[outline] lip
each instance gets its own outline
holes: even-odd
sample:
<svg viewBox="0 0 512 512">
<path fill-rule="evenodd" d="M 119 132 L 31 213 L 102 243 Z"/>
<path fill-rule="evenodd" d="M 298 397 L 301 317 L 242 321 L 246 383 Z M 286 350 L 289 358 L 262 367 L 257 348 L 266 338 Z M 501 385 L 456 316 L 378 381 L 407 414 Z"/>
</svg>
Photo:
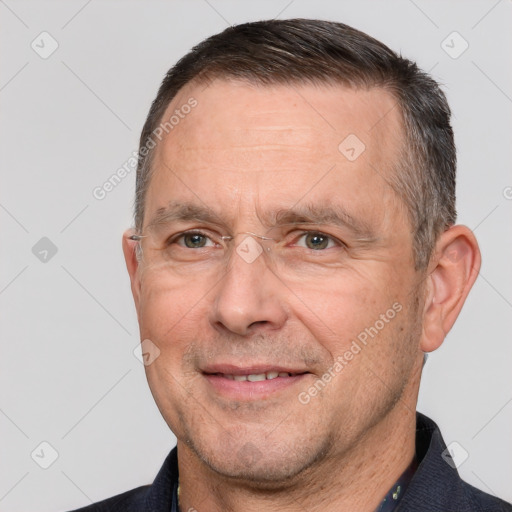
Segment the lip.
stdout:
<svg viewBox="0 0 512 512">
<path fill-rule="evenodd" d="M 241 401 L 252 401 L 261 400 L 271 397 L 296 385 L 311 373 L 303 369 L 293 368 L 266 364 L 260 365 L 253 365 L 241 367 L 229 364 L 220 364 L 207 366 L 202 370 L 202 374 L 212 391 L 217 394 L 227 399 Z M 269 373 L 270 372 L 284 373 L 293 374 L 290 376 L 279 376 L 272 379 L 268 379 L 260 381 L 239 381 L 230 379 L 228 376 L 234 376 Z"/>
<path fill-rule="evenodd" d="M 202 373 L 207 374 L 243 375 L 267 373 L 274 371 L 280 373 L 287 373 L 298 374 L 309 373 L 307 369 L 296 367 L 288 367 L 271 364 L 257 364 L 242 366 L 231 364 L 214 364 L 212 365 L 208 365 L 201 369 Z"/>
</svg>

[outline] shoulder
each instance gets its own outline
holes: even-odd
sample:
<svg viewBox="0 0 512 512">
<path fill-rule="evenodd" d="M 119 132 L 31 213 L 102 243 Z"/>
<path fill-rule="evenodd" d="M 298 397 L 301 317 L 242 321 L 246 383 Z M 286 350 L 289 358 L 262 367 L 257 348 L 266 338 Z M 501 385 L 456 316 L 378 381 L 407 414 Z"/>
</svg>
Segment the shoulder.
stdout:
<svg viewBox="0 0 512 512">
<path fill-rule="evenodd" d="M 419 413 L 417 417 L 416 440 L 416 455 L 418 459 L 419 465 L 400 503 L 397 508 L 397 512 L 415 512 L 419 510 L 429 510 L 429 512 L 512 512 L 512 505 L 496 497 L 479 490 L 461 479 L 451 453 L 445 444 L 438 426 L 429 418 Z"/>
<path fill-rule="evenodd" d="M 467 500 L 471 505 L 471 510 L 478 512 L 512 512 L 512 504 L 504 501 L 496 497 L 484 492 L 461 480 L 462 488 Z"/>
<path fill-rule="evenodd" d="M 177 449 L 175 447 L 166 458 L 162 466 L 152 484 L 139 487 L 115 496 L 79 509 L 76 509 L 70 512 L 140 512 L 144 511 L 151 512 L 167 512 L 172 509 L 175 490 L 177 486 L 178 480 Z"/>
</svg>

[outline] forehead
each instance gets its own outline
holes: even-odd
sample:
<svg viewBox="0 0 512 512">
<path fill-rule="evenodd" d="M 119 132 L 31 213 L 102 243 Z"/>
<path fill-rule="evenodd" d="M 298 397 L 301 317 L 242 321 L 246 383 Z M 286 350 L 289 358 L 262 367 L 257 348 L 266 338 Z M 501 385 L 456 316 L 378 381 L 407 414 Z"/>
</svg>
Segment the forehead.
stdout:
<svg viewBox="0 0 512 512">
<path fill-rule="evenodd" d="M 181 90 L 168 107 L 162 121 L 169 119 L 192 98 L 197 100 L 198 105 L 191 113 L 187 122 L 182 122 L 171 130 L 160 149 L 179 150 L 185 151 L 193 145 L 195 149 L 200 146 L 215 152 L 223 149 L 226 139 L 231 143 L 230 155 L 237 154 L 236 148 L 244 152 L 251 143 L 250 137 L 259 144 L 272 144 L 276 135 L 280 137 L 279 142 L 312 150 L 311 138 L 330 154 L 337 149 L 340 136 L 352 133 L 368 144 L 366 148 L 373 152 L 381 150 L 390 143 L 397 130 L 401 133 L 401 123 L 400 112 L 395 99 L 389 92 L 381 88 L 357 89 L 339 85 L 279 85 L 271 86 L 255 85 L 244 82 L 218 79 L 207 85 L 188 85 Z M 232 163 L 237 163 L 234 155 Z"/>
<path fill-rule="evenodd" d="M 340 86 L 287 85 L 263 86 L 225 80 L 216 80 L 208 85 L 190 84 L 183 88 L 168 107 L 162 123 L 174 116 L 173 127 L 155 149 L 154 172 L 147 198 L 147 215 L 171 201 L 182 200 L 200 202 L 219 209 L 253 212 L 255 208 L 291 206 L 307 196 L 308 202 L 335 200 L 367 210 L 369 215 L 377 218 L 396 197 L 387 184 L 397 160 L 403 139 L 400 112 L 393 96 L 383 89 L 358 90 Z M 198 103 L 193 109 L 182 108 L 192 100 Z"/>
</svg>

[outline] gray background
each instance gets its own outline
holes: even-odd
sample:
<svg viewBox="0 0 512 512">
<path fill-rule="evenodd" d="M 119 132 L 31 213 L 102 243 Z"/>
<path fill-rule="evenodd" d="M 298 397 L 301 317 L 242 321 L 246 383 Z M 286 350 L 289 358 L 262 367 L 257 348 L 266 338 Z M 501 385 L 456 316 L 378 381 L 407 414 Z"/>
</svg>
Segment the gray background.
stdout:
<svg viewBox="0 0 512 512">
<path fill-rule="evenodd" d="M 512 118 L 512 75 L 509 57 L 512 41 L 510 0 L 443 2 L 409 0 L 389 2 L 261 1 L 255 3 L 213 0 L 178 2 L 81 0 L 60 2 L 0 0 L 2 64 L 0 78 L 1 123 L 0 256 L 1 357 L 0 362 L 0 511 L 64 511 L 151 482 L 175 440 L 155 406 L 146 383 L 143 368 L 132 352 L 138 343 L 138 330 L 120 245 L 122 230 L 130 225 L 135 175 L 131 174 L 100 202 L 91 193 L 121 167 L 136 149 L 139 134 L 151 101 L 166 70 L 195 43 L 231 24 L 266 18 L 314 17 L 342 21 L 363 30 L 415 60 L 444 84 L 453 112 L 459 155 L 459 219 L 475 231 L 483 249 L 483 270 L 458 321 L 442 348 L 430 357 L 425 370 L 418 409 L 432 416 L 440 425 L 447 443 L 457 441 L 470 455 L 458 469 L 468 482 L 512 501 L 512 388 L 510 374 L 512 347 L 510 341 L 512 297 L 511 249 L 512 177 L 510 173 Z M 31 48 L 32 41 L 48 50 L 51 42 L 37 38 L 43 30 L 51 34 L 60 47 L 45 60 Z M 42 261 L 31 250 L 45 236 L 59 249 Z M 51 449 L 38 446 L 46 440 L 59 454 L 49 469 L 42 469 L 30 455 L 38 447 L 39 463 L 51 462 Z M 456 30 L 470 45 L 457 59 L 445 53 L 447 43 L 456 54 L 464 43 L 457 36 L 444 40 Z"/>
</svg>

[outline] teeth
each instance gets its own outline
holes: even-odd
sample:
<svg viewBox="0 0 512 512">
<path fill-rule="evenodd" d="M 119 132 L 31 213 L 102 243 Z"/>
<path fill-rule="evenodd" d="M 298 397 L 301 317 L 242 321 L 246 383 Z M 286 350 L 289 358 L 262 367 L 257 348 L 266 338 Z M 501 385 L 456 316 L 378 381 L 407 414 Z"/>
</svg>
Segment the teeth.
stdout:
<svg viewBox="0 0 512 512">
<path fill-rule="evenodd" d="M 247 381 L 254 382 L 274 379 L 278 377 L 291 377 L 293 374 L 286 372 L 281 372 L 272 371 L 268 372 L 259 374 L 239 375 L 223 374 L 224 378 L 231 380 L 240 381 Z"/>
<path fill-rule="evenodd" d="M 264 373 L 262 374 L 252 374 L 247 376 L 247 380 L 251 382 L 261 381 L 266 380 L 266 374 Z"/>
</svg>

